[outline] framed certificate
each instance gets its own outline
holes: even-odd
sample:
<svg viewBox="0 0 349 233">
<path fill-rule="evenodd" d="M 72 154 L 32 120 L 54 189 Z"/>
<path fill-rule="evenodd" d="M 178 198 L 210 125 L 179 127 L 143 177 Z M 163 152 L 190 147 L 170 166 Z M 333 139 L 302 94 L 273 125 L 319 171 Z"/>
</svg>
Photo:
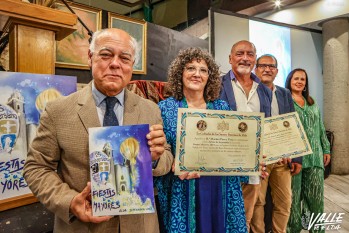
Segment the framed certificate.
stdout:
<svg viewBox="0 0 349 233">
<path fill-rule="evenodd" d="M 175 162 L 175 174 L 178 175 L 184 172 L 194 171 L 204 175 L 220 176 L 243 175 L 259 175 L 259 160 L 262 150 L 262 138 L 264 114 L 260 113 L 246 113 L 230 111 L 179 108 L 178 112 L 177 135 L 177 142 Z"/>
<path fill-rule="evenodd" d="M 270 164 L 274 163 L 283 158 L 288 157 L 293 158 L 302 156 L 313 153 L 305 133 L 297 112 L 291 112 L 293 113 L 284 114 L 264 119 L 264 138 L 263 153 L 266 157 L 265 160 L 266 164 Z"/>
</svg>

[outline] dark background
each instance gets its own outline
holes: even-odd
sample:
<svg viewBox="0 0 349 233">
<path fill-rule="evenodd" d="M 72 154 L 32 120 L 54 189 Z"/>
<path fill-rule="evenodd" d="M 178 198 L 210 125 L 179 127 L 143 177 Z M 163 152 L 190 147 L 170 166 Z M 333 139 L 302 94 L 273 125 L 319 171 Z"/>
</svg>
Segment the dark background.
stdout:
<svg viewBox="0 0 349 233">
<path fill-rule="evenodd" d="M 147 23 L 147 57 L 146 61 L 147 67 L 147 75 L 135 74 L 133 75 L 132 80 L 144 80 L 167 81 L 167 69 L 172 60 L 176 57 L 180 49 L 191 47 L 200 47 L 208 50 L 208 41 L 197 38 L 174 30 L 151 23 Z M 77 83 L 89 83 L 92 78 L 89 70 L 84 70 L 61 68 L 56 68 L 55 73 L 58 75 L 64 75 L 77 76 Z M 107 28 L 107 12 L 103 11 L 102 16 L 102 28 Z"/>
</svg>

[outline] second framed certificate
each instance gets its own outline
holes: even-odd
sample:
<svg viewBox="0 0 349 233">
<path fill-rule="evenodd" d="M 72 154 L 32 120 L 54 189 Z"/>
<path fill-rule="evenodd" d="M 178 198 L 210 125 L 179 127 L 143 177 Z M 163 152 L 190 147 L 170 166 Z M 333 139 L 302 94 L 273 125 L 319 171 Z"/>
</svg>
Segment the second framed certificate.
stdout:
<svg viewBox="0 0 349 233">
<path fill-rule="evenodd" d="M 255 175 L 259 174 L 259 160 L 262 150 L 262 141 L 263 123 L 264 117 L 262 113 L 242 113 L 231 111 L 188 109 L 179 108 L 178 112 L 177 135 L 177 142 L 175 164 L 175 174 L 178 175 L 187 172 L 195 171 L 203 175 L 221 176 L 242 175 Z"/>
<path fill-rule="evenodd" d="M 265 142 L 263 148 L 263 152 L 266 157 L 265 160 L 266 164 L 271 164 L 276 162 L 283 158 L 294 158 L 310 154 L 312 153 L 312 149 L 310 145 L 297 112 L 293 112 L 291 113 L 279 115 L 265 119 L 264 124 L 264 135 Z"/>
</svg>

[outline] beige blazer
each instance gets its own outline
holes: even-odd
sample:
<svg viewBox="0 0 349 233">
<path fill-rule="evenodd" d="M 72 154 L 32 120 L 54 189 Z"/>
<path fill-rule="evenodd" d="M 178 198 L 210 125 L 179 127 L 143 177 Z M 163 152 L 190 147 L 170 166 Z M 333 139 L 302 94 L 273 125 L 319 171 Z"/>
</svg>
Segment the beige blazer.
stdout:
<svg viewBox="0 0 349 233">
<path fill-rule="evenodd" d="M 54 232 L 72 233 L 83 232 L 101 232 L 106 233 L 111 232 L 116 233 L 119 225 L 122 233 L 154 233 L 159 232 L 156 214 L 144 214 L 115 217 L 107 222 L 98 224 L 84 223 L 78 220 L 69 223 L 69 208 L 72 198 L 83 190 L 90 178 L 88 152 L 88 128 L 101 126 L 98 118 L 97 111 L 90 84 L 83 89 L 66 97 L 61 98 L 48 104 L 41 116 L 36 138 L 32 142 L 24 168 L 24 177 L 35 196 L 51 211 L 55 214 Z M 125 90 L 124 125 L 137 124 L 162 124 L 160 110 L 156 104 Z M 164 175 L 170 171 L 173 160 L 169 147 L 161 157 L 158 166 L 153 172 L 154 176 Z"/>
</svg>

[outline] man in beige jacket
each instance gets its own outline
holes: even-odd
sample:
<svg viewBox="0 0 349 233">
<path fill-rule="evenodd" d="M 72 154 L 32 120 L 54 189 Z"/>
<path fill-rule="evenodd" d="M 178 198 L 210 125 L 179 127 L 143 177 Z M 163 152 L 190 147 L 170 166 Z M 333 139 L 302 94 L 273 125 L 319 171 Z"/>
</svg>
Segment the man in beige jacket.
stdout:
<svg viewBox="0 0 349 233">
<path fill-rule="evenodd" d="M 153 161 L 159 161 L 152 174 L 156 176 L 168 173 L 174 160 L 166 143 L 166 139 L 163 131 L 161 116 L 157 105 L 124 89 L 131 79 L 137 44 L 134 38 L 124 31 L 117 29 L 105 29 L 94 33 L 88 54 L 90 67 L 92 72 L 93 80 L 87 87 L 67 97 L 62 98 L 48 104 L 41 116 L 40 123 L 36 137 L 31 145 L 24 168 L 24 176 L 30 188 L 36 197 L 51 211 L 55 214 L 54 232 L 87 232 L 154 233 L 159 232 L 159 228 L 156 213 L 119 216 L 115 217 L 107 216 L 98 217 L 92 215 L 90 202 L 89 165 L 88 128 L 103 126 L 103 119 L 106 109 L 105 96 L 117 97 L 118 101 L 114 109 L 119 125 L 144 124 L 150 124 L 150 130 L 147 136 Z"/>
</svg>

